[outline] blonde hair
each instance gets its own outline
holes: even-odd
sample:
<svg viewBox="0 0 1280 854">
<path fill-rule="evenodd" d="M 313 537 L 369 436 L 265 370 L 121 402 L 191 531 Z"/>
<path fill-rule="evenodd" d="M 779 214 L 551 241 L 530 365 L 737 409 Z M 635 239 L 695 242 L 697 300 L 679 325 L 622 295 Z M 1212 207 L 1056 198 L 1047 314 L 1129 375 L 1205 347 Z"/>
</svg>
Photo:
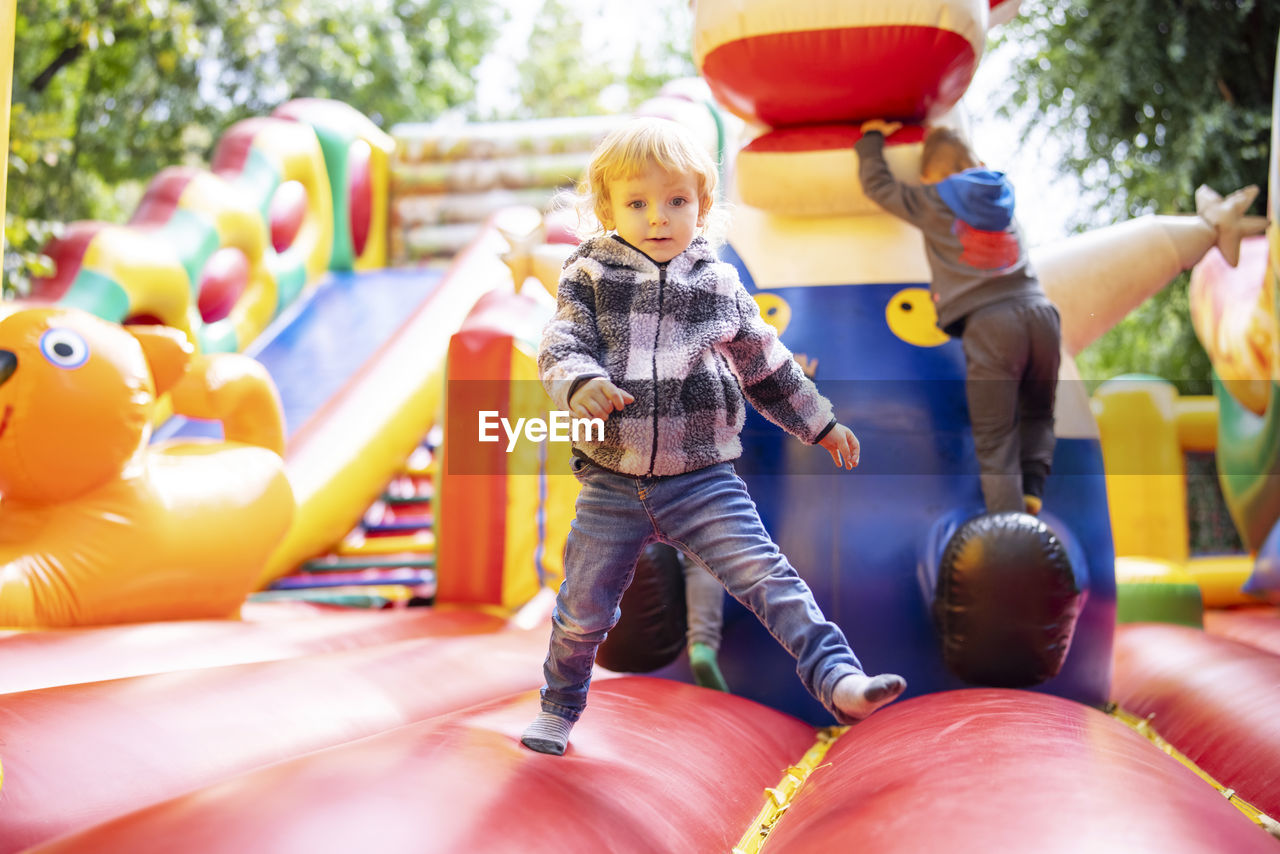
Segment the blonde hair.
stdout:
<svg viewBox="0 0 1280 854">
<path fill-rule="evenodd" d="M 560 204 L 573 208 L 578 214 L 577 236 L 583 240 L 608 232 L 603 224 L 611 215 L 610 183 L 635 177 L 649 167 L 655 165 L 670 173 L 692 175 L 696 181 L 700 216 L 704 219 L 703 234 L 714 242 L 723 234 L 725 214 L 723 205 L 716 207 L 719 177 L 716 162 L 685 127 L 670 119 L 651 117 L 632 118 L 607 135 L 595 149 L 585 175 L 577 184 L 575 191 L 560 199 Z"/>
<path fill-rule="evenodd" d="M 978 166 L 980 162 L 963 138 L 956 131 L 944 126 L 930 127 L 925 136 L 921 151 L 921 170 L 922 174 L 932 168 L 937 171 L 948 175 Z"/>
</svg>

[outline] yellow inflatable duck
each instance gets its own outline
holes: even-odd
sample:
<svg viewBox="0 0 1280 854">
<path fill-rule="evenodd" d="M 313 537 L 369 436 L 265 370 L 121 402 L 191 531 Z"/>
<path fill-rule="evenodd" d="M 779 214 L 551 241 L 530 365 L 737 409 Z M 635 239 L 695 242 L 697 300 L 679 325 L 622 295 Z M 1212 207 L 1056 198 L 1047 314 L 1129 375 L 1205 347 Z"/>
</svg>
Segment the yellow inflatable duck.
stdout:
<svg viewBox="0 0 1280 854">
<path fill-rule="evenodd" d="M 260 363 L 240 354 L 196 355 L 184 334 L 168 327 L 121 327 L 74 308 L 20 308 L 0 321 L 0 628 L 49 628 L 158 620 L 234 617 L 266 561 L 291 524 L 296 503 L 283 466 L 283 415 L 274 385 Z M 158 396 L 167 391 L 178 414 L 222 420 L 225 439 L 149 444 Z"/>
</svg>

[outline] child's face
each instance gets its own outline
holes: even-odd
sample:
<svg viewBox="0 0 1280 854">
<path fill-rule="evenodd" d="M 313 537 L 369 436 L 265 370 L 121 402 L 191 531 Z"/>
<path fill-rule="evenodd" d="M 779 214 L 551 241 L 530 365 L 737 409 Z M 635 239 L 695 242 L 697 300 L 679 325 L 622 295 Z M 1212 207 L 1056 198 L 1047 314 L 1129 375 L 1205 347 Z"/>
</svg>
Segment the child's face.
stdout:
<svg viewBox="0 0 1280 854">
<path fill-rule="evenodd" d="M 700 208 L 697 180 L 693 174 L 671 173 L 655 165 L 631 178 L 611 181 L 608 186 L 611 222 L 602 223 L 658 263 L 665 263 L 683 252 L 689 245 L 704 221 Z"/>
</svg>

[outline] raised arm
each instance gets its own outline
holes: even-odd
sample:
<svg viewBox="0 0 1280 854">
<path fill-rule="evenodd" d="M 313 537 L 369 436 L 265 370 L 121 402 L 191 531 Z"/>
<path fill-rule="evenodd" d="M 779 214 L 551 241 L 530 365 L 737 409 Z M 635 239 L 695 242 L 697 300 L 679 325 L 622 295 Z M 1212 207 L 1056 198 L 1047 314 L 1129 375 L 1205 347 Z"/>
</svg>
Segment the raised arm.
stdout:
<svg viewBox="0 0 1280 854">
<path fill-rule="evenodd" d="M 859 176 L 865 195 L 889 213 L 919 226 L 930 210 L 929 192 L 927 187 L 900 182 L 892 174 L 884 158 L 885 131 L 889 128 L 895 129 L 898 125 L 870 120 L 862 125 L 863 135 L 853 146 L 859 161 Z"/>
</svg>

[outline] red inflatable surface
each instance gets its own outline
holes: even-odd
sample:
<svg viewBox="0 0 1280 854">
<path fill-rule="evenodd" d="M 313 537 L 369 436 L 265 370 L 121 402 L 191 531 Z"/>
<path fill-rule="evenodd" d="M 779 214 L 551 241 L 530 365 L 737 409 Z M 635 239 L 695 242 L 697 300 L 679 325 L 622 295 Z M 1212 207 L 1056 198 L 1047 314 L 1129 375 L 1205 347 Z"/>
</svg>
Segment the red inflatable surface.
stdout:
<svg viewBox="0 0 1280 854">
<path fill-rule="evenodd" d="M 634 677 L 598 683 L 565 757 L 546 756 L 519 747 L 518 736 L 537 710 L 536 695 L 530 692 L 276 765 L 36 849 L 40 851 L 142 854 L 194 850 L 235 854 L 251 851 L 326 852 L 375 851 L 384 854 L 435 852 L 554 852 L 558 854 L 655 854 L 663 852 L 729 852 L 761 807 L 763 789 L 775 785 L 785 769 L 811 746 L 815 733 L 807 724 L 749 701 L 678 683 Z"/>
<path fill-rule="evenodd" d="M 285 603 L 244 605 L 245 621 L 193 620 L 34 632 L 0 631 L 0 694 L 155 673 L 266 661 L 365 647 L 408 638 L 493 633 L 504 625 L 501 618 L 472 611 L 422 610 L 386 613 L 352 611 Z"/>
<path fill-rule="evenodd" d="M 1220 852 L 1274 854 L 1277 843 L 1190 771 L 1160 753 L 1129 727 L 1097 710 L 1053 696 L 1003 690 L 976 689 L 923 696 L 882 710 L 838 740 L 767 842 L 767 854 L 787 854 L 855 850 L 873 852 L 948 852 L 954 854 L 1093 852 Z"/>
<path fill-rule="evenodd" d="M 538 705 L 531 690 L 399 727 L 254 770 L 37 847 L 33 851 L 147 854 L 180 850 L 216 854 L 259 850 L 325 852 L 511 852 L 573 854 L 731 851 L 768 797 L 816 740 L 812 727 L 751 701 L 664 680 L 629 676 L 600 682 L 563 758 L 521 749 L 517 738 Z M 974 689 L 918 697 L 886 708 L 838 739 L 767 838 L 766 854 L 861 850 L 879 854 L 1115 851 L 1169 854 L 1274 852 L 1276 843 L 1213 789 L 1125 725 L 1099 711 L 1058 697 L 1019 691 Z"/>
<path fill-rule="evenodd" d="M 8 854 L 157 802 L 219 782 L 246 771 L 536 687 L 541 681 L 547 629 L 398 640 L 367 647 L 280 660 L 198 669 L 60 686 L 0 695 L 0 733 L 4 777 L 0 797 L 0 854 Z M 184 844 L 168 850 L 199 850 Z"/>
<path fill-rule="evenodd" d="M 1148 717 L 1157 732 L 1224 786 L 1232 788 L 1245 800 L 1272 817 L 1280 815 L 1280 685 L 1280 657 L 1251 646 L 1186 627 L 1160 624 L 1131 624 L 1117 627 L 1112 697 L 1123 708 L 1141 717 Z"/>
<path fill-rule="evenodd" d="M 1204 619 L 1205 631 L 1210 634 L 1229 639 L 1252 646 L 1280 657 L 1280 608 L 1272 606 L 1242 608 L 1205 610 Z"/>
</svg>

